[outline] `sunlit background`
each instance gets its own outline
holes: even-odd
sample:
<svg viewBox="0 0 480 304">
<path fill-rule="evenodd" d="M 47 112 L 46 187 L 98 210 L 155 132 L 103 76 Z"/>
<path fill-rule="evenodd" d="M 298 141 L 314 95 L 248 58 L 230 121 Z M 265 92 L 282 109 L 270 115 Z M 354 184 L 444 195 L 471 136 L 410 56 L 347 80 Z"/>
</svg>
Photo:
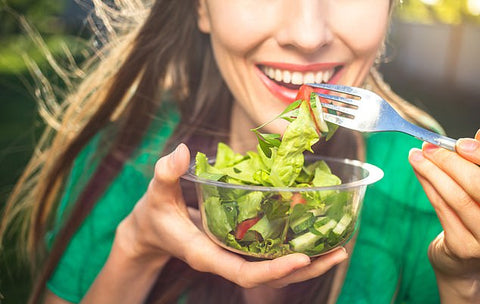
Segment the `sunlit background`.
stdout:
<svg viewBox="0 0 480 304">
<path fill-rule="evenodd" d="M 472 136 L 480 126 L 480 0 L 397 0 L 398 4 L 387 41 L 384 62 L 380 68 L 386 79 L 399 94 L 433 115 L 443 126 L 449 135 L 456 138 Z M 83 21 L 91 9 L 90 0 L 80 0 L 80 5 L 73 0 L 0 0 L 0 193 L 0 210 L 7 195 L 26 162 L 42 129 L 42 124 L 36 112 L 35 93 L 36 84 L 29 72 L 29 63 L 35 63 L 54 86 L 62 88 L 64 84 L 47 61 L 48 56 L 41 49 L 48 49 L 52 56 L 65 66 L 71 66 L 71 58 L 81 62 L 86 45 L 83 39 L 89 37 L 88 25 Z M 14 254 L 13 245 L 15 241 L 11 239 L 11 244 L 0 255 L 0 304 L 24 303 L 29 280 L 24 268 L 16 265 L 12 258 Z M 24 17 L 43 40 L 39 40 L 26 34 L 20 16 Z M 66 56 L 66 49 L 71 52 L 72 57 Z"/>
<path fill-rule="evenodd" d="M 380 67 L 385 77 L 396 91 L 413 103 L 429 112 L 441 123 L 449 135 L 456 138 L 461 137 L 472 136 L 480 126 L 480 0 L 405 0 L 399 1 L 386 49 L 385 63 Z"/>
</svg>

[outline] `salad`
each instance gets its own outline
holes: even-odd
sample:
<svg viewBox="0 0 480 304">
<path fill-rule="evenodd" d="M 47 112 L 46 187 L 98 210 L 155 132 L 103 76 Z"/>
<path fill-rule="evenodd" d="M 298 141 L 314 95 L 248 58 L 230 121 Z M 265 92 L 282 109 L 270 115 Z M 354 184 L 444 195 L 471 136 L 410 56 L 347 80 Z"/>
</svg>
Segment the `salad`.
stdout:
<svg viewBox="0 0 480 304">
<path fill-rule="evenodd" d="M 204 184 L 200 190 L 203 198 L 202 214 L 210 235 L 222 244 L 248 255 L 264 258 L 275 258 L 289 253 L 300 252 L 313 256 L 326 252 L 336 246 L 347 241 L 355 227 L 355 216 L 350 205 L 352 200 L 350 192 L 334 190 L 310 191 L 295 191 L 296 188 L 335 186 L 341 184 L 340 178 L 333 174 L 324 160 L 311 160 L 312 147 L 322 135 L 329 139 L 335 130 L 335 126 L 321 120 L 322 115 L 318 115 L 322 109 L 317 96 L 310 87 L 302 86 L 296 101 L 287 107 L 279 117 L 290 122 L 282 137 L 278 134 L 264 134 L 259 131 L 263 125 L 253 130 L 259 141 L 256 151 L 250 151 L 244 155 L 236 153 L 226 144 L 219 142 L 215 162 L 210 162 L 206 155 L 199 152 L 196 156 L 195 174 L 200 178 L 224 182 L 229 184 L 289 188 L 289 191 L 260 191 L 242 188 L 230 188 Z"/>
</svg>

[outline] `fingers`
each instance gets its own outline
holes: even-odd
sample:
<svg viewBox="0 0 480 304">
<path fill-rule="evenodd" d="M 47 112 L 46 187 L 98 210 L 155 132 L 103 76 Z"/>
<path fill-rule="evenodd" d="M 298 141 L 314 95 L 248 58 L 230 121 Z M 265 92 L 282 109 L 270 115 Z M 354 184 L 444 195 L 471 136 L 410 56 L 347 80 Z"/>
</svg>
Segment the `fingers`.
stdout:
<svg viewBox="0 0 480 304">
<path fill-rule="evenodd" d="M 455 227 L 463 226 L 463 224 L 453 209 L 449 206 L 435 189 L 433 185 L 425 178 L 419 173 L 416 170 L 415 173 L 436 212 L 440 222 L 443 228 L 448 231 L 458 231 L 461 229 L 455 229 Z"/>
<path fill-rule="evenodd" d="M 480 164 L 480 130 L 478 131 L 476 135 L 476 139 L 464 138 L 458 140 L 456 146 L 456 150 L 461 156 L 470 161 L 476 164 Z"/>
<path fill-rule="evenodd" d="M 480 168 L 464 159 L 455 153 L 439 148 L 433 147 L 429 144 L 424 146 L 424 152 L 417 149 L 412 149 L 409 159 L 413 167 L 417 174 L 430 183 L 431 187 L 427 187 L 426 191 L 431 201 L 437 208 L 441 208 L 442 204 L 438 202 L 443 201 L 456 213 L 463 223 L 476 237 L 480 237 L 480 227 L 478 224 L 480 217 L 480 205 L 475 201 L 480 189 L 479 183 L 472 183 L 461 176 L 462 172 L 468 176 L 473 174 L 474 169 L 478 171 Z M 444 212 L 449 212 L 443 207 Z M 435 163 L 430 159 L 435 159 Z"/>
<path fill-rule="evenodd" d="M 215 273 L 245 288 L 250 288 L 258 286 L 264 283 L 284 277 L 295 270 L 310 264 L 310 259 L 305 254 L 293 254 L 281 257 L 277 259 L 254 262 L 250 262 L 238 255 L 225 250 L 212 242 L 204 235 L 200 236 L 190 244 L 188 251 L 185 257 L 188 264 L 193 268 L 199 271 Z"/>
<path fill-rule="evenodd" d="M 307 268 L 311 265 L 311 261 L 309 257 L 303 254 L 296 253 L 281 257 L 276 259 L 257 262 L 250 262 L 244 261 L 237 270 L 237 274 L 243 277 L 242 283 L 247 288 L 253 287 L 264 284 L 287 277 L 287 276 L 295 271 L 295 270 Z"/>
<path fill-rule="evenodd" d="M 204 235 L 198 237 L 195 242 L 190 243 L 189 253 L 185 257 L 187 263 L 193 268 L 199 271 L 205 271 L 215 273 L 245 288 L 251 288 L 262 285 L 269 285 L 273 287 L 282 287 L 292 283 L 303 281 L 316 277 L 324 273 L 337 264 L 346 259 L 347 255 L 344 250 L 337 250 L 319 258 L 312 263 L 309 257 L 300 253 L 295 253 L 271 260 L 267 260 L 256 262 L 250 262 L 238 255 L 223 249 L 207 239 L 203 239 Z"/>
<path fill-rule="evenodd" d="M 155 165 L 155 169 L 154 176 L 149 186 L 149 191 L 146 193 L 151 193 L 154 197 L 152 200 L 158 203 L 162 202 L 171 203 L 183 204 L 183 195 L 182 195 L 179 183 L 179 179 L 188 169 L 190 157 L 190 152 L 185 144 L 179 144 L 173 152 L 159 159 Z"/>
<path fill-rule="evenodd" d="M 313 278 L 317 277 L 325 273 L 333 267 L 338 264 L 347 259 L 348 255 L 343 247 L 337 249 L 334 251 L 314 260 L 311 264 L 306 267 L 303 267 L 294 271 L 285 277 L 268 283 L 268 285 L 272 287 L 279 288 L 286 286 L 290 284 L 304 281 Z"/>
<path fill-rule="evenodd" d="M 459 154 L 442 149 L 434 145 L 427 143 L 423 145 L 424 156 L 437 166 L 462 187 L 475 201 L 480 202 L 480 169 L 478 165 L 480 162 L 480 142 L 472 139 L 459 140 Z M 460 156 L 460 153 L 470 158 L 470 160 Z M 461 146 L 468 146 L 468 151 Z M 476 150 L 472 147 L 477 145 Z"/>
<path fill-rule="evenodd" d="M 468 244 L 475 244 L 476 242 L 471 231 L 467 228 L 459 217 L 455 212 L 443 199 L 428 180 L 416 172 L 417 176 L 432 204 L 436 212 L 441 224 L 444 229 L 445 235 L 442 232 L 441 240 L 445 242 L 449 248 L 455 248 L 455 256 L 467 256 L 469 251 Z"/>
<path fill-rule="evenodd" d="M 185 144 L 181 143 L 177 147 L 174 151 L 158 160 L 155 166 L 155 171 L 154 180 L 161 184 L 170 184 L 177 181 L 179 177 L 186 172 L 188 168 L 190 156 L 190 152 Z"/>
<path fill-rule="evenodd" d="M 181 237 L 199 232 L 195 225 L 190 218 L 186 205 L 184 201 L 179 181 L 180 176 L 188 169 L 190 154 L 187 146 L 183 144 L 179 144 L 173 152 L 159 159 L 155 165 L 154 175 L 145 194 L 135 207 L 132 216 L 137 219 L 136 222 L 142 232 L 142 239 L 153 247 L 159 247 L 173 255 L 181 251 L 182 242 L 178 242 L 177 237 Z M 171 233 L 173 227 L 182 233 Z"/>
</svg>

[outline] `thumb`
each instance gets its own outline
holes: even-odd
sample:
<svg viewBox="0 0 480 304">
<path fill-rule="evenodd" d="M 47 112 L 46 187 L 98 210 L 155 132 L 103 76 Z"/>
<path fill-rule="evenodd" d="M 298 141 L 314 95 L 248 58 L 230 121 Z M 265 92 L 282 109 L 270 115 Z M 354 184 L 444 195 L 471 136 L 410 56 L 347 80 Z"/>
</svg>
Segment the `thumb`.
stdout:
<svg viewBox="0 0 480 304">
<path fill-rule="evenodd" d="M 170 184 L 176 182 L 187 170 L 189 165 L 190 157 L 190 153 L 188 148 L 185 144 L 181 143 L 177 147 L 174 151 L 167 155 L 159 159 L 155 165 L 155 171 L 154 178 L 155 182 L 162 184 Z"/>
</svg>

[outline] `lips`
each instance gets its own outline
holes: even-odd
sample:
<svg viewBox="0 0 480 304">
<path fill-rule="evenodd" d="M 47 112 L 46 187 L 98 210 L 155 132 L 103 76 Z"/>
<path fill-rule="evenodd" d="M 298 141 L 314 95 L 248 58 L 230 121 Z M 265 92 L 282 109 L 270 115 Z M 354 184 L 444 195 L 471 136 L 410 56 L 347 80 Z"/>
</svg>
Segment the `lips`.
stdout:
<svg viewBox="0 0 480 304">
<path fill-rule="evenodd" d="M 343 65 L 330 63 L 326 64 L 299 65 L 279 63 L 263 63 L 256 66 L 257 67 L 256 72 L 269 91 L 275 96 L 284 102 L 289 104 L 294 101 L 300 86 L 309 83 L 335 83 L 339 79 Z"/>
</svg>

